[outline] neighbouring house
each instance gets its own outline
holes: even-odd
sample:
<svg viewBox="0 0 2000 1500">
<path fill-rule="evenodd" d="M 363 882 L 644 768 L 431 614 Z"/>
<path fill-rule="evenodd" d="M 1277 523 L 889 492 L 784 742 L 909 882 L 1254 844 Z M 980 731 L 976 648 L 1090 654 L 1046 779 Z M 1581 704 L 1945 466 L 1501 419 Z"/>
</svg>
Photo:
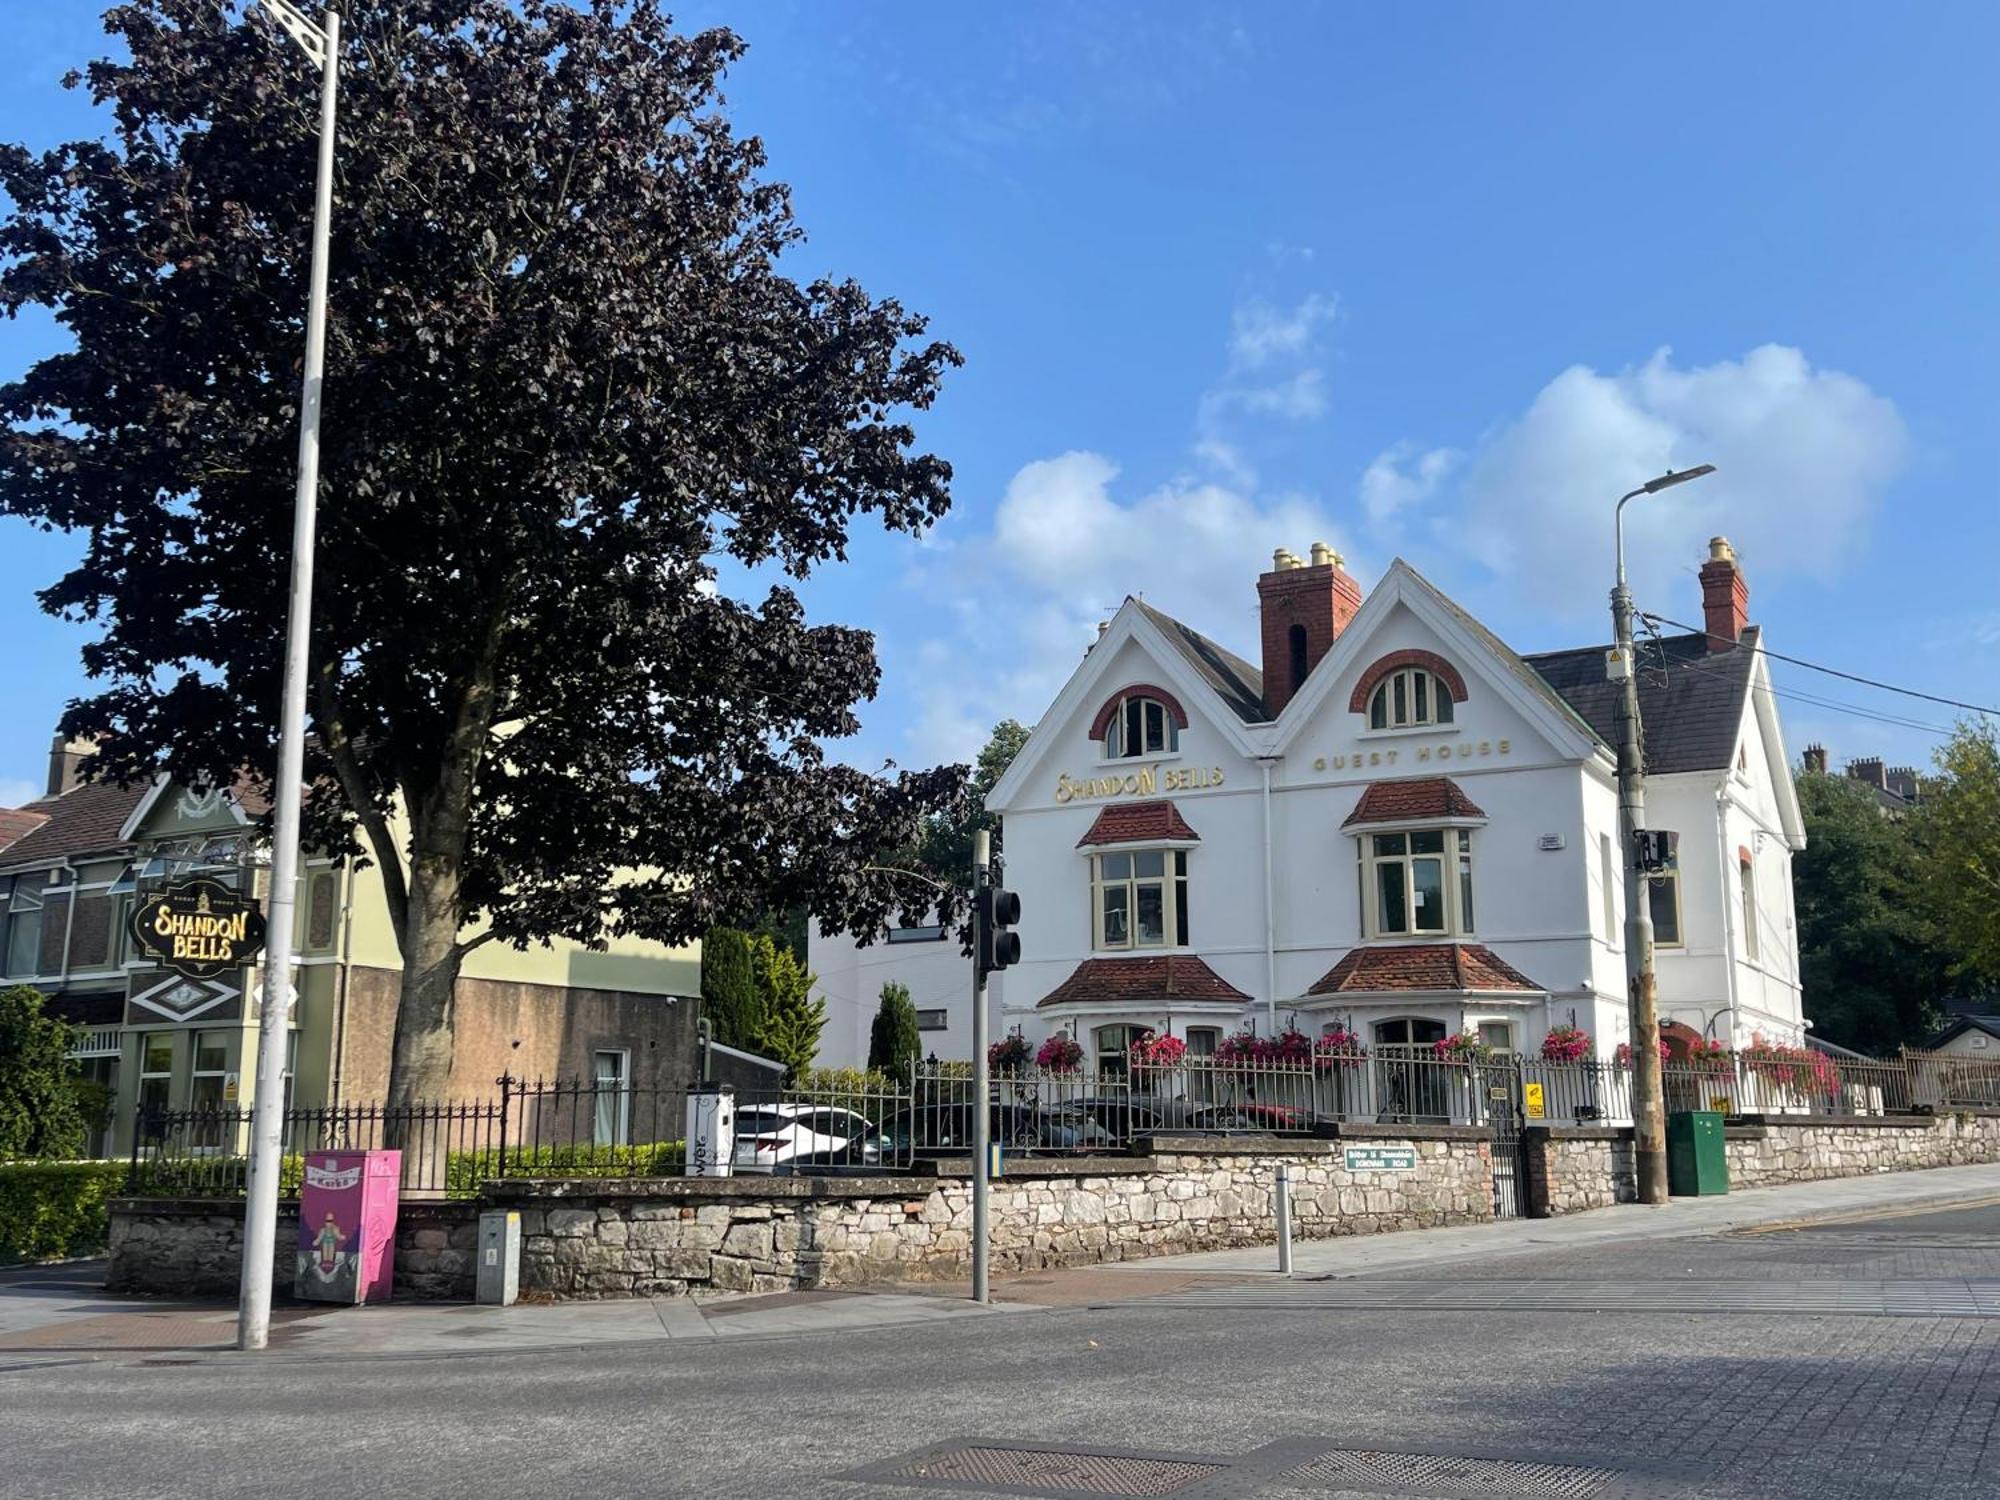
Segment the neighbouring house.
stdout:
<svg viewBox="0 0 2000 1500">
<path fill-rule="evenodd" d="M 908 988 L 916 1014 L 923 1053 L 947 1060 L 968 1058 L 971 1046 L 971 970 L 956 935 L 939 926 L 891 928 L 881 940 L 863 947 L 842 934 L 823 938 L 814 923 L 808 937 L 808 967 L 815 977 L 816 994 L 827 1002 L 827 1022 L 821 1034 L 816 1061 L 824 1067 L 863 1066 L 869 1055 L 872 1025 L 885 983 L 900 982 Z"/>
<path fill-rule="evenodd" d="M 1007 886 L 1021 894 L 1024 962 L 994 978 L 992 1032 L 1075 1036 L 1102 1067 L 1116 1068 L 1137 1034 L 1172 1032 L 1199 1055 L 1239 1028 L 1352 1029 L 1373 1045 L 1418 1045 L 1469 1031 L 1498 1049 L 1533 1050 L 1553 1025 L 1582 1026 L 1607 1058 L 1628 1031 L 1613 739 L 1616 695 L 1602 645 L 1522 657 L 1400 559 L 1367 596 L 1330 548 L 1315 545 L 1308 563 L 1283 550 L 1257 582 L 1261 647 L 1256 665 L 1139 599 L 1127 599 L 1086 654 L 986 803 L 1004 824 Z M 1642 642 L 1636 666 L 1645 732 L 1648 826 L 1679 834 L 1675 862 L 1647 887 L 1658 950 L 1659 1007 L 1671 1046 L 1707 1038 L 1798 1042 L 1803 1030 L 1790 863 L 1805 839 L 1746 581 L 1726 540 L 1716 537 L 1701 572 L 1706 629 Z M 868 993 L 892 976 L 938 998 L 957 1037 L 967 1012 L 968 964 L 899 965 L 900 944 L 862 949 Z M 829 940 L 811 955 L 819 974 L 848 974 Z"/>
<path fill-rule="evenodd" d="M 252 963 L 205 980 L 182 978 L 137 955 L 127 933 L 129 911 L 169 879 L 200 874 L 262 898 L 269 888 L 263 801 L 245 787 L 204 791 L 163 780 L 124 787 L 81 777 L 90 744 L 56 741 L 45 796 L 0 815 L 0 830 L 19 830 L 0 850 L 0 965 L 7 983 L 31 984 L 49 996 L 51 1012 L 86 1028 L 76 1053 L 88 1076 L 111 1091 L 112 1123 L 92 1145 L 100 1155 L 128 1151 L 137 1110 L 248 1104 L 254 1080 L 262 964 Z M 698 945 L 678 948 L 619 938 L 598 953 L 566 941 L 519 951 L 494 942 L 469 955 L 458 989 L 451 1099 L 490 1099 L 500 1076 L 582 1079 L 633 1089 L 682 1088 L 696 1076 L 700 967 Z M 295 933 L 301 975 L 287 1039 L 289 1100 L 297 1107 L 380 1103 L 386 1090 L 401 963 L 377 871 L 352 860 L 311 857 L 304 862 Z"/>
<path fill-rule="evenodd" d="M 1913 766 L 1886 766 L 1880 757 L 1849 760 L 1844 772 L 1845 778 L 1865 784 L 1872 793 L 1879 809 L 1887 816 L 1897 816 L 1919 805 L 1923 799 L 1922 778 Z M 1809 773 L 1828 774 L 1828 753 L 1821 744 L 1807 745 L 1802 755 L 1802 767 Z"/>
<path fill-rule="evenodd" d="M 1956 1002 L 1946 1007 L 1951 1013 L 1946 1023 L 1923 1043 L 1923 1050 L 1996 1060 L 2000 1060 L 2000 998 L 1991 998 L 1981 1002 Z"/>
</svg>

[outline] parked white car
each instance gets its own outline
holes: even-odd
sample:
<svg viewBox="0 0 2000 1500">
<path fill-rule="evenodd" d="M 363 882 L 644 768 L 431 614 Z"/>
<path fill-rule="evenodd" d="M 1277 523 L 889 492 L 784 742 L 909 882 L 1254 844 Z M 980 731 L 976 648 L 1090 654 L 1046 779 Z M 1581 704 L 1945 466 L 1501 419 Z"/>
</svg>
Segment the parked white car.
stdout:
<svg viewBox="0 0 2000 1500">
<path fill-rule="evenodd" d="M 741 1172 L 773 1172 L 805 1165 L 865 1166 L 879 1164 L 880 1150 L 866 1118 L 851 1110 L 829 1106 L 795 1103 L 764 1103 L 738 1108 L 735 1119 L 734 1171 Z"/>
</svg>

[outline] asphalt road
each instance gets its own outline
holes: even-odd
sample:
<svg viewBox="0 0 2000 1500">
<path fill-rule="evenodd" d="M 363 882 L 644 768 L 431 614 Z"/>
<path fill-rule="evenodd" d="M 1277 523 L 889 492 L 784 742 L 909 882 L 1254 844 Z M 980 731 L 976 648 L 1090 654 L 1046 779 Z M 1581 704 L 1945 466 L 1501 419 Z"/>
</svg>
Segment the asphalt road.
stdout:
<svg viewBox="0 0 2000 1500">
<path fill-rule="evenodd" d="M 296 1363 L 98 1364 L 0 1374 L 0 1498 L 30 1500 L 311 1493 L 426 1497 L 916 1497 L 967 1492 L 840 1478 L 955 1437 L 1236 1457 L 1284 1440 L 1597 1466 L 1621 1472 L 1622 1493 L 1715 1497 L 1995 1497 L 2000 1482 L 2000 1317 L 1770 1314 L 1744 1289 L 1738 1310 L 1524 1311 L 1507 1305 L 1505 1281 L 1768 1283 L 2000 1277 L 2000 1201 L 1969 1208 L 1720 1237 L 1468 1263 L 1381 1281 L 1483 1283 L 1494 1306 L 1455 1311 L 1326 1307 L 1327 1283 L 1267 1284 L 1250 1297 L 1039 1311 L 925 1328 L 530 1355 Z M 1224 1471 L 1197 1493 L 1291 1496 L 1411 1494 Z M 1449 1477 L 1416 1494 L 1468 1493 Z"/>
</svg>

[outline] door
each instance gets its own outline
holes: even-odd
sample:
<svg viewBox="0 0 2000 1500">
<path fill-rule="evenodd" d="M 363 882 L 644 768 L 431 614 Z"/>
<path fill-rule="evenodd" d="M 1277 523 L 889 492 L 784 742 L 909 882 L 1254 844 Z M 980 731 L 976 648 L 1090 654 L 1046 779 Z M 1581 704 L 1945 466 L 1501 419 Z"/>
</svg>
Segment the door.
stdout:
<svg viewBox="0 0 2000 1500">
<path fill-rule="evenodd" d="M 1474 1064 L 1480 1106 L 1491 1134 L 1491 1149 L 1494 1213 L 1497 1218 L 1527 1218 L 1527 1183 L 1525 1122 L 1522 1099 L 1522 1070 L 1517 1057 L 1501 1056 Z"/>
</svg>

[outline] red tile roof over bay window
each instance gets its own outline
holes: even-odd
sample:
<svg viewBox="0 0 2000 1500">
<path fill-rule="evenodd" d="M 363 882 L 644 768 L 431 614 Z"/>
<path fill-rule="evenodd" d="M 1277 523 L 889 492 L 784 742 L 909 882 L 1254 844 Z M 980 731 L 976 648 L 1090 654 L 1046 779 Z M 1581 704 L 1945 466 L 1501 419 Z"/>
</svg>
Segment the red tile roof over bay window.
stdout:
<svg viewBox="0 0 2000 1500">
<path fill-rule="evenodd" d="M 1485 814 L 1454 781 L 1444 776 L 1376 782 L 1369 785 L 1343 825 L 1453 818 L 1483 818 Z"/>
<path fill-rule="evenodd" d="M 1439 943 L 1355 948 L 1307 991 L 1310 996 L 1408 991 L 1510 991 L 1540 994 L 1543 989 L 1481 944 Z"/>
<path fill-rule="evenodd" d="M 1113 1002 L 1149 1004 L 1177 1001 L 1211 1001 L 1248 1003 L 1251 997 L 1223 980 L 1203 960 L 1192 955 L 1159 955 L 1142 957 L 1092 959 L 1084 961 L 1064 982 L 1038 1003 L 1037 1009 L 1050 1009 L 1067 1005 Z"/>
<path fill-rule="evenodd" d="M 1088 832 L 1079 841 L 1077 847 L 1157 841 L 1199 841 L 1199 836 L 1186 822 L 1172 801 L 1161 800 L 1107 806 L 1101 810 Z"/>
</svg>

